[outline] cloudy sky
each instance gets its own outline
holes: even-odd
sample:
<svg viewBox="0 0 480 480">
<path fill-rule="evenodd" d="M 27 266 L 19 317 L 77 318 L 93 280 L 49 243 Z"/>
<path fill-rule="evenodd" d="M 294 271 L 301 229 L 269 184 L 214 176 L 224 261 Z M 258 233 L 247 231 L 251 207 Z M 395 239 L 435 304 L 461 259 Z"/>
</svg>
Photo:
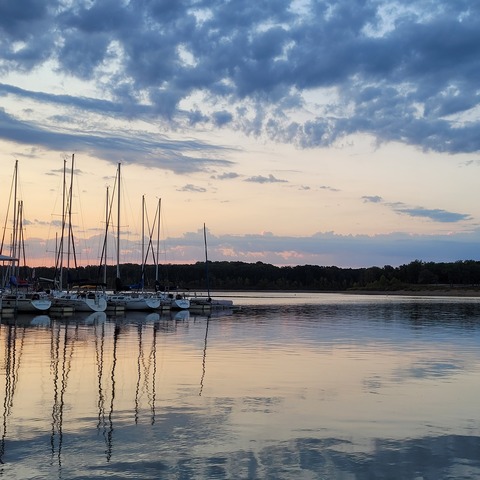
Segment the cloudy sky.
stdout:
<svg viewBox="0 0 480 480">
<path fill-rule="evenodd" d="M 117 164 L 122 164 L 122 256 L 128 262 L 127 253 L 140 244 L 142 195 L 151 223 L 161 197 L 162 261 L 193 262 L 203 259 L 203 224 L 207 224 L 210 260 L 261 261 L 278 265 L 314 264 L 346 267 L 400 265 L 418 259 L 432 262 L 480 259 L 480 197 L 478 182 L 480 163 L 480 3 L 464 0 L 255 0 L 65 0 L 55 1 L 20 0 L 0 3 L 0 213 L 5 224 L 15 160 L 19 160 L 19 196 L 22 200 L 27 264 L 51 264 L 62 206 L 63 165 L 75 154 L 72 214 L 80 262 L 97 263 L 105 227 L 106 186 L 113 193 Z M 8 219 L 3 253 L 8 255 L 10 231 Z"/>
</svg>

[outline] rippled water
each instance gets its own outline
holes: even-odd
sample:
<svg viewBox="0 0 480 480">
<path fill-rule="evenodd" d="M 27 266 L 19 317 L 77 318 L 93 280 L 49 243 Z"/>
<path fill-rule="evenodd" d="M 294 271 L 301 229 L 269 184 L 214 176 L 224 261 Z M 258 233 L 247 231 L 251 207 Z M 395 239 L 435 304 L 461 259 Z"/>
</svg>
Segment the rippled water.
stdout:
<svg viewBox="0 0 480 480">
<path fill-rule="evenodd" d="M 0 476 L 10 479 L 42 478 L 203 479 L 455 479 L 480 478 L 480 299 L 473 299 L 303 294 L 230 294 L 241 310 L 211 316 L 183 313 L 175 315 L 135 314 L 113 319 L 103 314 L 59 319 L 46 316 L 3 318 L 0 330 L 0 394 L 3 406 L 0 451 Z"/>
</svg>

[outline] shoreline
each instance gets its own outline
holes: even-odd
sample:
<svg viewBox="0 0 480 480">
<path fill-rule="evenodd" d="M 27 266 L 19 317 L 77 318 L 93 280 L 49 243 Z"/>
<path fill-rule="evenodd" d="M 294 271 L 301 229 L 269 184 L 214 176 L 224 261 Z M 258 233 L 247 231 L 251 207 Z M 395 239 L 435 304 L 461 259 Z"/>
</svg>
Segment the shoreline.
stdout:
<svg viewBox="0 0 480 480">
<path fill-rule="evenodd" d="M 372 295 L 385 296 L 411 296 L 466 297 L 480 297 L 480 287 L 458 288 L 460 287 L 447 287 L 449 288 L 410 289 L 407 288 L 395 290 L 373 290 L 368 289 L 336 290 L 307 290 L 303 289 L 297 290 L 234 290 L 237 293 L 243 293 L 247 295 L 252 292 L 273 293 L 277 294 L 286 293 L 307 293 L 330 294 Z M 229 295 L 227 294 L 233 290 L 216 290 L 210 295 L 213 297 L 224 297 Z M 205 293 L 198 289 L 197 294 Z"/>
<path fill-rule="evenodd" d="M 409 290 L 405 289 L 388 291 L 386 290 L 356 290 L 346 291 L 342 293 L 369 295 L 379 295 L 402 296 L 432 296 L 447 297 L 445 296 L 454 297 L 480 297 L 480 288 L 459 289 L 457 288 L 448 288 L 442 289 Z"/>
</svg>

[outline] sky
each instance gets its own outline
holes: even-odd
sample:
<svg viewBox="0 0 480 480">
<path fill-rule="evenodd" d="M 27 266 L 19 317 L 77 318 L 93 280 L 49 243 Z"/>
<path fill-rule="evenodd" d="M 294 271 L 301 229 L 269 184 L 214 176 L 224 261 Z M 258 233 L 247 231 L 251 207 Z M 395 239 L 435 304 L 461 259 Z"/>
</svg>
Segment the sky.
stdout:
<svg viewBox="0 0 480 480">
<path fill-rule="evenodd" d="M 344 267 L 397 266 L 416 260 L 442 262 L 480 259 L 480 195 L 477 183 L 480 165 L 480 3 L 464 0 L 334 0 L 230 0 L 96 0 L 0 1 L 0 213 L 5 234 L 2 254 L 8 255 L 12 213 L 9 203 L 14 167 L 18 160 L 18 194 L 23 206 L 23 233 L 27 265 L 52 265 L 60 233 L 65 166 L 68 179 L 73 155 L 72 222 L 78 264 L 99 263 L 106 229 L 106 191 L 114 199 L 116 171 L 121 164 L 120 261 L 141 263 L 142 197 L 145 203 L 144 237 L 156 237 L 155 212 L 161 198 L 159 262 L 192 263 L 205 260 L 203 228 L 206 224 L 209 261 L 263 262 L 281 266 L 313 264 Z M 108 247 L 107 260 L 114 261 L 116 247 Z M 112 221 L 108 229 L 111 238 L 119 225 Z"/>
</svg>

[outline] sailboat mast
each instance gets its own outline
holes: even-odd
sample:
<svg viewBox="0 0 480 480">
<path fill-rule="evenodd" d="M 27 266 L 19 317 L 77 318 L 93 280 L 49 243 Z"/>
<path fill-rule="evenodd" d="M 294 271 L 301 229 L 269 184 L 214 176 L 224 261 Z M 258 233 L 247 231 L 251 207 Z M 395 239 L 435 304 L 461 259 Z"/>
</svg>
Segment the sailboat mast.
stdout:
<svg viewBox="0 0 480 480">
<path fill-rule="evenodd" d="M 59 269 L 59 287 L 62 292 L 63 288 L 63 268 L 64 236 L 66 213 L 66 159 L 64 159 L 63 176 L 62 206 L 62 221 L 61 236 L 58 249 L 57 256 L 58 261 L 57 265 Z"/>
<path fill-rule="evenodd" d="M 57 263 L 58 250 L 58 232 L 55 232 L 55 257 L 56 261 Z M 55 269 L 54 282 L 53 284 L 55 289 L 56 285 L 56 276 L 58 264 L 56 263 L 55 265 Z"/>
<path fill-rule="evenodd" d="M 14 259 L 17 258 L 17 230 L 18 232 L 17 225 L 17 200 L 18 178 L 18 160 L 15 161 L 14 176 L 14 191 L 13 214 L 13 225 L 12 236 L 11 255 Z M 15 264 L 15 260 L 13 260 L 12 267 L 12 274 L 17 276 L 17 271 L 18 265 Z"/>
<path fill-rule="evenodd" d="M 142 195 L 142 231 L 141 238 L 142 246 L 141 250 L 142 254 L 142 271 L 141 275 L 142 283 L 142 289 L 143 291 L 144 279 L 144 272 L 146 260 L 145 257 L 144 233 L 145 229 L 145 195 Z"/>
<path fill-rule="evenodd" d="M 120 279 L 120 208 L 121 186 L 121 165 L 122 164 L 118 163 L 117 176 L 117 251 L 116 266 L 117 268 L 116 273 L 116 277 Z"/>
<path fill-rule="evenodd" d="M 208 261 L 207 246 L 206 227 L 204 222 L 203 232 L 204 230 L 204 237 L 205 257 L 206 278 L 207 290 L 208 298 L 210 298 L 209 276 L 208 267 Z"/>
<path fill-rule="evenodd" d="M 18 205 L 18 227 L 17 231 L 18 231 L 17 237 L 18 251 L 19 258 L 17 266 L 17 271 L 19 275 L 20 269 L 20 256 L 23 256 L 23 266 L 26 266 L 25 247 L 24 237 L 23 232 L 23 200 L 19 200 Z"/>
<path fill-rule="evenodd" d="M 106 209 L 105 226 L 106 224 L 105 231 L 105 239 L 107 240 L 108 231 L 109 223 L 109 188 L 107 185 L 106 190 Z M 107 281 L 107 249 L 108 243 L 109 242 L 105 241 L 104 258 L 104 273 L 103 277 L 104 283 L 105 285 Z"/>
<path fill-rule="evenodd" d="M 161 199 L 159 199 L 157 209 L 157 235 L 156 256 L 156 264 L 155 279 L 157 283 L 158 281 L 159 267 L 159 255 L 160 235 L 160 219 L 161 203 Z"/>
<path fill-rule="evenodd" d="M 70 258 L 71 242 L 73 238 L 72 235 L 72 209 L 73 187 L 74 163 L 74 154 L 72 154 L 71 169 L 70 188 L 69 192 L 68 213 L 68 227 L 69 225 L 68 233 L 68 237 L 67 260 L 67 272 L 69 271 L 70 265 Z M 67 292 L 69 291 L 70 287 L 68 279 L 67 280 Z"/>
</svg>

